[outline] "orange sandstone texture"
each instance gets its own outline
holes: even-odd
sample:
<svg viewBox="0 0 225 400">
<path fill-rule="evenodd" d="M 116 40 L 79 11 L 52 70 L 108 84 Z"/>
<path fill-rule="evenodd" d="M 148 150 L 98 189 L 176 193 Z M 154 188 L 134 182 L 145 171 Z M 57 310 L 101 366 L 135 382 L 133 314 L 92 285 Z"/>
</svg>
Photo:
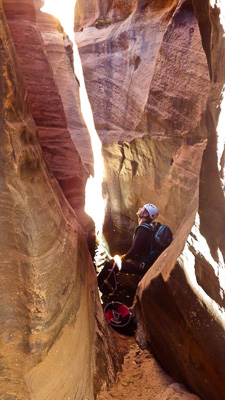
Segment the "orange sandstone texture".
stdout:
<svg viewBox="0 0 225 400">
<path fill-rule="evenodd" d="M 126 19 L 101 30 L 91 26 L 76 34 L 84 70 L 86 84 L 94 115 L 96 127 L 103 143 L 106 173 L 105 186 L 108 203 L 105 227 L 106 237 L 115 245 L 112 251 L 118 252 L 121 247 L 121 237 L 125 252 L 132 236 L 125 232 L 131 232 L 136 222 L 136 209 L 142 202 L 151 201 L 159 205 L 161 220 L 166 221 L 175 232 L 185 215 L 187 207 L 194 195 L 199 176 L 201 164 L 196 158 L 197 167 L 189 161 L 192 157 L 192 146 L 201 146 L 207 135 L 205 129 L 199 129 L 205 112 L 210 82 L 207 61 L 202 45 L 198 23 L 193 10 L 188 2 L 180 3 L 174 11 L 175 2 L 166 2 L 166 7 L 140 6 Z M 109 230 L 112 221 L 115 231 Z"/>
<path fill-rule="evenodd" d="M 0 196 L 0 250 L 0 298 L 1 345 L 0 352 L 0 398 L 21 400 L 36 399 L 94 399 L 94 393 L 103 380 L 112 380 L 120 360 L 119 352 L 115 350 L 115 342 L 108 332 L 98 298 L 96 276 L 90 257 L 85 239 L 74 214 L 58 184 L 46 166 L 40 145 L 35 124 L 29 109 L 26 92 L 11 35 L 4 15 L 2 3 L 0 0 L 0 29 L 1 33 L 0 52 L 0 85 L 1 89 L 0 104 L 1 117 L 0 124 L 1 149 L 0 164 L 1 191 Z M 96 358 L 97 354 L 101 354 L 106 369 L 100 368 Z"/>
<path fill-rule="evenodd" d="M 102 390 L 97 397 L 97 400 L 110 400 L 115 397 L 118 400 L 125 400 L 134 399 L 147 400 L 151 399 L 158 400 L 201 400 L 198 396 L 189 393 L 183 385 L 173 382 L 172 378 L 166 373 L 148 350 L 141 350 L 139 346 L 132 340 L 130 344 L 129 350 L 125 357 L 122 371 L 118 374 L 115 385 L 106 390 Z"/>
<path fill-rule="evenodd" d="M 93 169 L 93 160 L 89 135 L 81 114 L 79 100 L 78 83 L 75 77 L 69 56 L 66 51 L 63 31 L 58 20 L 48 14 L 44 14 L 37 10 L 37 16 L 33 1 L 25 2 L 21 1 L 13 2 L 4 0 L 3 5 L 12 35 L 20 66 L 25 83 L 27 97 L 31 111 L 37 127 L 45 159 L 50 169 L 59 183 L 68 201 L 77 214 L 85 230 L 92 229 L 91 220 L 84 213 L 85 186 L 89 174 Z"/>
<path fill-rule="evenodd" d="M 67 127 L 73 142 L 75 145 L 82 161 L 90 173 L 93 173 L 93 158 L 89 133 L 84 122 L 80 107 L 79 94 L 79 82 L 74 74 L 73 65 L 73 46 L 72 42 L 65 32 L 63 33 L 59 26 L 59 21 L 52 16 L 37 10 L 37 20 L 47 53 L 48 60 L 52 68 L 54 79 L 59 91 L 66 118 Z"/>
<path fill-rule="evenodd" d="M 135 309 L 138 322 L 138 341 L 144 347 L 150 348 L 164 367 L 177 380 L 186 384 L 189 389 L 205 400 L 222 400 L 225 396 L 224 375 L 225 367 L 224 294 L 225 288 L 223 276 L 225 252 L 225 211 L 224 192 L 219 165 L 224 166 L 224 149 L 220 154 L 221 159 L 217 160 L 217 139 L 216 126 L 218 121 L 221 92 L 225 79 L 224 63 L 225 55 L 225 45 L 218 10 L 210 7 L 209 1 L 182 0 L 178 1 L 135 1 L 130 13 L 115 21 L 111 18 L 114 2 L 110 2 L 108 10 L 100 2 L 92 1 L 96 12 L 86 18 L 82 13 L 87 7 L 86 0 L 77 0 L 77 7 L 76 36 L 83 65 L 87 88 L 94 113 L 95 124 L 102 140 L 106 172 L 104 189 L 107 202 L 107 211 L 104 230 L 113 254 L 126 251 L 130 243 L 136 220 L 135 212 L 140 205 L 150 201 L 160 208 L 160 221 L 170 225 L 175 235 L 174 242 L 161 256 L 139 284 Z M 102 14 L 107 22 L 104 26 L 97 24 Z"/>
</svg>

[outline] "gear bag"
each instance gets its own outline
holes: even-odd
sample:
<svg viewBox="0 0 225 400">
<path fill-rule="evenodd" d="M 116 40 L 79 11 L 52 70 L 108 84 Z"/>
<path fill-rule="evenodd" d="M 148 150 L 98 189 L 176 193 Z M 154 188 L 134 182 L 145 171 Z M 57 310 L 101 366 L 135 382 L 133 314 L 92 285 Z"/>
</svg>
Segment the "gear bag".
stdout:
<svg viewBox="0 0 225 400">
<path fill-rule="evenodd" d="M 128 335 L 129 336 L 134 334 L 134 329 L 135 331 L 136 326 L 134 322 L 132 314 L 128 307 L 126 305 L 116 301 L 114 301 L 107 304 L 104 310 L 104 313 L 106 318 L 113 329 L 122 334 Z"/>
<path fill-rule="evenodd" d="M 156 243 L 164 249 L 169 246 L 173 239 L 173 234 L 170 228 L 166 225 L 161 225 L 157 231 L 156 232 L 154 238 Z"/>
</svg>

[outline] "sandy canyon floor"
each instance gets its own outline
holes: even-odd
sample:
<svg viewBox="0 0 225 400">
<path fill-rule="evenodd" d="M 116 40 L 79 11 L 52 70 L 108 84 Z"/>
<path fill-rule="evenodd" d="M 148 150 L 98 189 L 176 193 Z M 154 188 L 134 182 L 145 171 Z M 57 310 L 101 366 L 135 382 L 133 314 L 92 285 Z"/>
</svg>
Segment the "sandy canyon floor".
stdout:
<svg viewBox="0 0 225 400">
<path fill-rule="evenodd" d="M 120 336 L 121 345 L 127 346 L 127 352 L 124 358 L 124 363 L 122 367 L 122 371 L 118 372 L 115 384 L 109 388 L 103 388 L 96 400 L 110 400 L 114 399 L 119 400 L 137 400 L 135 399 L 149 400 L 153 399 L 158 400 L 199 400 L 199 397 L 188 392 L 184 386 L 174 382 L 172 378 L 165 372 L 153 356 L 146 350 L 141 350 L 133 338 L 129 338 Z"/>
</svg>

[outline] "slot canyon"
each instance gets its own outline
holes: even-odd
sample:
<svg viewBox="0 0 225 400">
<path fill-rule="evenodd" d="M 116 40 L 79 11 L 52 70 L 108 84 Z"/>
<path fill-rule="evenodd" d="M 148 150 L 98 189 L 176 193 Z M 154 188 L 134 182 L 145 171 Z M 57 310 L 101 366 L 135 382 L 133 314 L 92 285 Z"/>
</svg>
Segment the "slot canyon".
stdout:
<svg viewBox="0 0 225 400">
<path fill-rule="evenodd" d="M 178 400 L 225 400 L 225 139 L 224 128 L 218 131 L 225 83 L 225 38 L 219 5 L 206 0 L 82 0 L 74 1 L 74 30 L 96 130 L 101 141 L 105 173 L 102 189 L 106 205 L 103 232 L 111 254 L 123 254 L 129 249 L 137 219 L 136 210 L 148 201 L 156 204 L 160 210 L 159 221 L 171 227 L 175 238 L 139 282 L 132 307 L 137 325 L 135 336 L 126 341 L 112 329 L 105 318 L 98 291 L 96 270 L 93 261 L 94 221 L 85 211 L 85 186 L 94 169 L 94 160 L 90 137 L 80 105 L 79 80 L 74 73 L 72 43 L 58 18 L 41 10 L 45 0 L 0 0 L 0 88 L 1 182 L 0 205 L 0 314 L 1 336 L 0 359 L 0 400 L 93 400 L 97 398 Z M 124 395 L 107 397 L 107 391 L 114 387 L 123 369 L 130 339 L 134 355 L 147 354 L 168 375 L 170 384 L 162 393 L 141 398 L 124 385 Z M 137 373 L 141 367 L 137 362 L 134 367 Z"/>
</svg>

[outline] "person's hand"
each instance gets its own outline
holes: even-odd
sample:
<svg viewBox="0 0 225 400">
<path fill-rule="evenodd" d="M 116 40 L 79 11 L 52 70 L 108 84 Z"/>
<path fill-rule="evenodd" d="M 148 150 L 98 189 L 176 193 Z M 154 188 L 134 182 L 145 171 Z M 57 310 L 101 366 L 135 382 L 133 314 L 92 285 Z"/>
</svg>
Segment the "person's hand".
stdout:
<svg viewBox="0 0 225 400">
<path fill-rule="evenodd" d="M 115 256 L 113 257 L 115 265 L 117 266 L 120 271 L 122 266 L 121 256 L 117 255 L 113 255 Z"/>
</svg>

